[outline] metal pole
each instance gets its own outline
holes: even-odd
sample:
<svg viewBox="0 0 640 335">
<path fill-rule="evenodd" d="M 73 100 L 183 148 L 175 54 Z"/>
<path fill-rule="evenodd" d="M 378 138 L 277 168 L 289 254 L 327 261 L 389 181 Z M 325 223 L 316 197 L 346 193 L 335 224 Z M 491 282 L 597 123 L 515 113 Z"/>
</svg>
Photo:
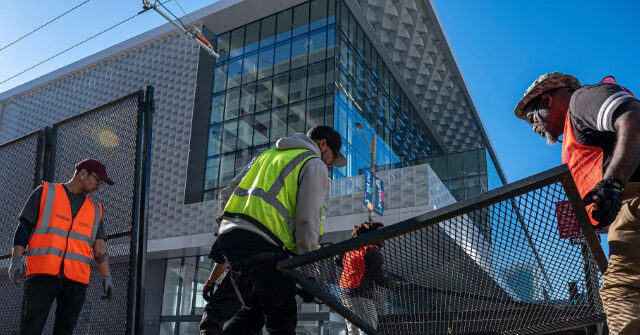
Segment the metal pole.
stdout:
<svg viewBox="0 0 640 335">
<path fill-rule="evenodd" d="M 374 202 L 373 206 L 375 207 L 376 185 L 375 165 L 376 147 L 376 140 L 377 138 L 375 134 L 371 134 L 371 147 L 369 147 L 370 153 L 370 157 L 371 161 L 370 170 L 372 176 L 373 186 L 373 198 Z M 369 216 L 368 218 L 369 222 L 373 222 L 373 209 L 369 209 Z M 366 133 L 365 135 L 365 140 L 366 138 Z M 363 132 L 364 134 L 364 129 Z"/>
</svg>

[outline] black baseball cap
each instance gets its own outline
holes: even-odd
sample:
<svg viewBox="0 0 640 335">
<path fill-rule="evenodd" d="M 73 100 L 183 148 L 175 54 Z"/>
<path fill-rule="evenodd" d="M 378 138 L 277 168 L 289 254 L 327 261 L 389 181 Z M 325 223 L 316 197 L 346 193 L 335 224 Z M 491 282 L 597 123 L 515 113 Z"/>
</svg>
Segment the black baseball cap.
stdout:
<svg viewBox="0 0 640 335">
<path fill-rule="evenodd" d="M 318 140 L 325 139 L 330 148 L 334 151 L 335 157 L 332 166 L 340 168 L 345 166 L 347 162 L 346 158 L 344 156 L 340 151 L 342 144 L 341 135 L 330 126 L 315 126 L 308 131 L 307 135 L 314 141 Z"/>
</svg>

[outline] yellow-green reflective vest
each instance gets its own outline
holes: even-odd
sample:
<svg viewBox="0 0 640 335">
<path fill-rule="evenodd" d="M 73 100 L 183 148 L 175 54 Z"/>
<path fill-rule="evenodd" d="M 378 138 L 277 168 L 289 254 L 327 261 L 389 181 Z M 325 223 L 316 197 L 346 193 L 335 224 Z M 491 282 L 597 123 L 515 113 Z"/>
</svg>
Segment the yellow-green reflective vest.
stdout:
<svg viewBox="0 0 640 335">
<path fill-rule="evenodd" d="M 234 191 L 224 209 L 224 216 L 242 218 L 252 223 L 273 238 L 276 242 L 280 241 L 283 248 L 294 254 L 298 254 L 294 235 L 299 173 L 305 163 L 310 159 L 317 156 L 311 151 L 304 149 L 298 149 L 280 150 L 275 147 L 264 152 L 257 157 L 247 173 Z M 320 228 L 320 235 L 323 230 L 323 217 Z M 324 207 L 321 213 L 324 217 Z"/>
</svg>

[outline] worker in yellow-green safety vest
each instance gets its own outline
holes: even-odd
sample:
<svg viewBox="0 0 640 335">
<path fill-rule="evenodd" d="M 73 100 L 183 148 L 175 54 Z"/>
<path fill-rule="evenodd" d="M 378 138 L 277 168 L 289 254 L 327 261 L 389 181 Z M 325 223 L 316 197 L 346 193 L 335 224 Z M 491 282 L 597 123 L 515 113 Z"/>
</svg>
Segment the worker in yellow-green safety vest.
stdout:
<svg viewBox="0 0 640 335">
<path fill-rule="evenodd" d="M 346 165 L 346 160 L 340 152 L 342 144 L 340 134 L 328 126 L 316 126 L 307 133 L 280 138 L 274 148 L 265 151 L 252 160 L 221 192 L 220 199 L 223 213 L 219 219 L 219 242 L 223 254 L 228 261 L 232 280 L 243 306 L 224 327 L 223 334 L 252 334 L 265 325 L 268 333 L 294 334 L 297 320 L 296 291 L 295 283 L 292 277 L 277 270 L 277 262 L 291 255 L 299 255 L 317 249 L 324 211 L 324 200 L 328 177 L 328 167 L 341 167 Z"/>
</svg>

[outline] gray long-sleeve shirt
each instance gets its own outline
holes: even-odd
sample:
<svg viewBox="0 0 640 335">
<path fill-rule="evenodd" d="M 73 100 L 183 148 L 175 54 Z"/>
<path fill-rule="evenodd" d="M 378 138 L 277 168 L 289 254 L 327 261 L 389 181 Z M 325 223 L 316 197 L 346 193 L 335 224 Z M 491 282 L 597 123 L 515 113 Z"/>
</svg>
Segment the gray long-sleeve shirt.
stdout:
<svg viewBox="0 0 640 335">
<path fill-rule="evenodd" d="M 322 212 L 328 179 L 328 170 L 326 165 L 320 158 L 311 158 L 303 166 L 298 176 L 299 184 L 296 207 L 295 232 L 296 246 L 299 254 L 303 254 L 317 249 Z M 321 153 L 316 143 L 304 134 L 295 134 L 288 137 L 283 137 L 276 142 L 276 148 L 281 150 L 294 149 L 305 149 L 310 150 L 320 157 Z M 259 235 L 269 242 L 278 245 L 269 236 L 253 224 L 241 218 L 235 217 L 231 218 L 223 217 L 220 223 L 219 235 L 234 229 L 241 229 L 250 231 Z M 225 207 L 227 202 L 250 168 L 253 161 L 240 172 L 220 194 L 221 208 Z"/>
</svg>

